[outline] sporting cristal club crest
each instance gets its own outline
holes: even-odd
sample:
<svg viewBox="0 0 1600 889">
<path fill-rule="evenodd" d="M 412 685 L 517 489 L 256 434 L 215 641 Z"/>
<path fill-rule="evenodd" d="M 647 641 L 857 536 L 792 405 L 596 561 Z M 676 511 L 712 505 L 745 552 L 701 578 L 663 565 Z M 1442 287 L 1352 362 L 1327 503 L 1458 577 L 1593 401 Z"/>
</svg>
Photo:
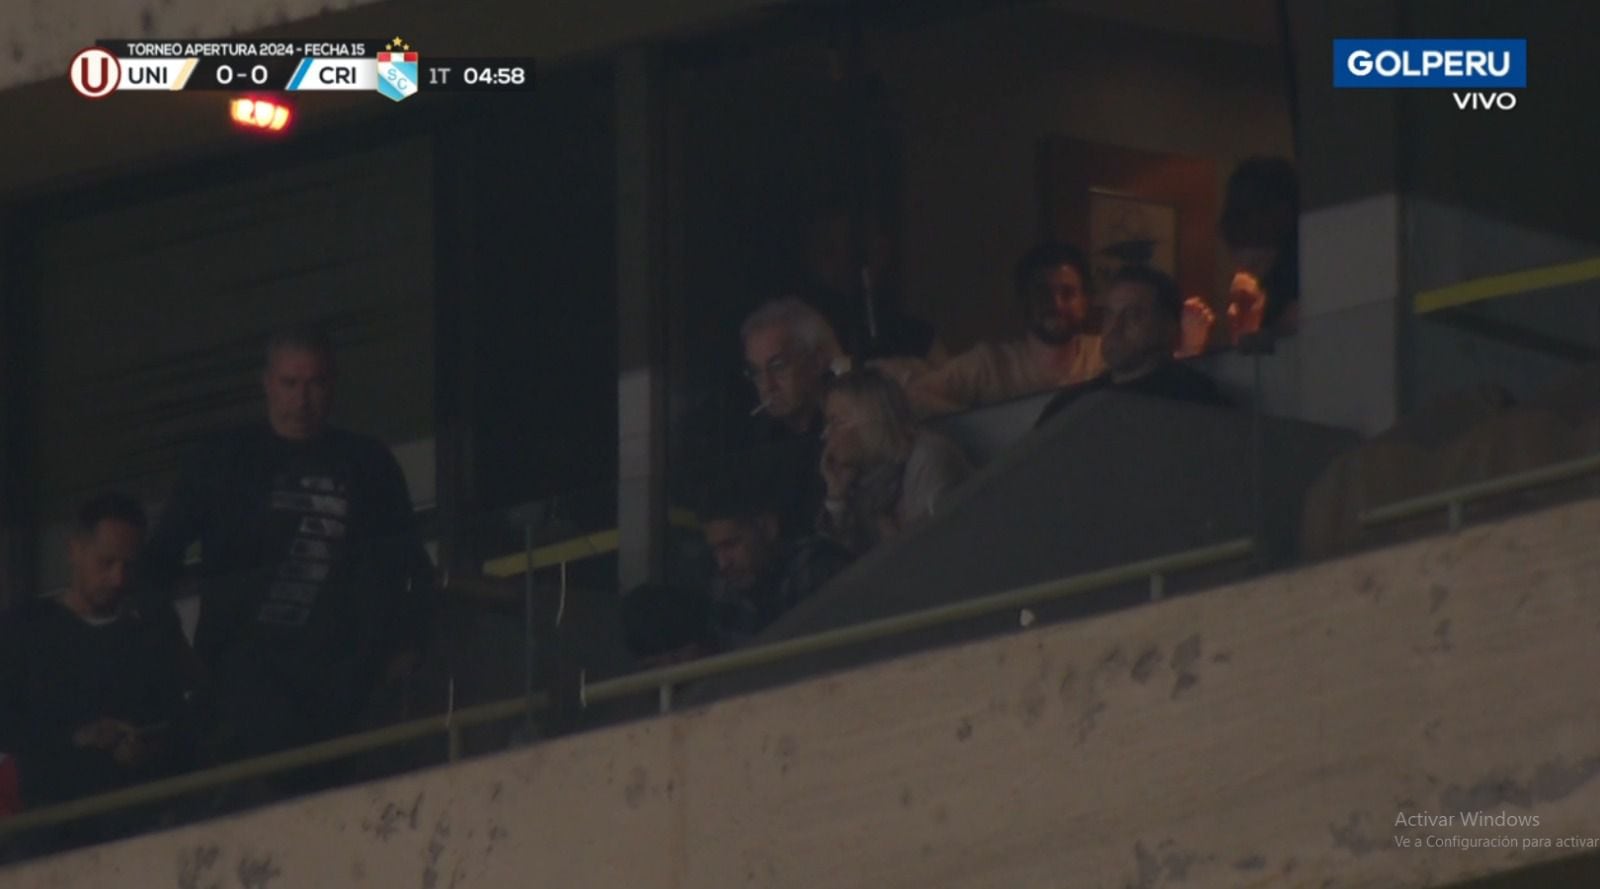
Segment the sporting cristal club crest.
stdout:
<svg viewBox="0 0 1600 889">
<path fill-rule="evenodd" d="M 378 91 L 383 95 L 397 102 L 416 94 L 419 82 L 418 55 L 400 37 L 396 37 L 377 55 Z"/>
</svg>

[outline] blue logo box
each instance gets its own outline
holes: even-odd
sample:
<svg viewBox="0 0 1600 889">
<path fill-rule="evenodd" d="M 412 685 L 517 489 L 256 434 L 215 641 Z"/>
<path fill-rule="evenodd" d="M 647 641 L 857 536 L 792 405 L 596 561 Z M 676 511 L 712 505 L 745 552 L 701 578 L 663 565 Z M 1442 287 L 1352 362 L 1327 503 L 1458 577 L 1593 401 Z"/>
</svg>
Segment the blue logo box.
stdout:
<svg viewBox="0 0 1600 889">
<path fill-rule="evenodd" d="M 1526 88 L 1527 41 L 1523 39 L 1334 39 L 1333 44 L 1333 85 L 1337 88 L 1502 88 Z"/>
</svg>

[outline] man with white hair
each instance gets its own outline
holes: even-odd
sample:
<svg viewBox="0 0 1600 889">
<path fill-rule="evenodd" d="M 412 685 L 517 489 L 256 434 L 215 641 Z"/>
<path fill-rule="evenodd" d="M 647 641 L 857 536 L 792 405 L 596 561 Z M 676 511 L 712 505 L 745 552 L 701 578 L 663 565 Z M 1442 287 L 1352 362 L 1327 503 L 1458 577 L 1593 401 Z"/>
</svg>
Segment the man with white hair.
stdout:
<svg viewBox="0 0 1600 889">
<path fill-rule="evenodd" d="M 766 303 L 746 319 L 740 331 L 746 362 L 744 372 L 755 388 L 759 401 L 756 411 L 793 433 L 802 435 L 815 426 L 820 413 L 825 380 L 835 361 L 840 358 L 840 348 L 832 328 L 819 312 L 797 299 L 785 298 Z"/>
<path fill-rule="evenodd" d="M 808 529 L 825 494 L 818 469 L 821 451 L 822 407 L 826 381 L 835 365 L 843 359 L 836 335 L 823 315 L 797 298 L 781 298 L 762 305 L 740 327 L 746 376 L 754 387 L 757 403 L 751 413 L 756 420 L 745 441 L 751 457 L 771 476 L 770 482 L 781 501 L 775 505 L 787 534 Z"/>
</svg>

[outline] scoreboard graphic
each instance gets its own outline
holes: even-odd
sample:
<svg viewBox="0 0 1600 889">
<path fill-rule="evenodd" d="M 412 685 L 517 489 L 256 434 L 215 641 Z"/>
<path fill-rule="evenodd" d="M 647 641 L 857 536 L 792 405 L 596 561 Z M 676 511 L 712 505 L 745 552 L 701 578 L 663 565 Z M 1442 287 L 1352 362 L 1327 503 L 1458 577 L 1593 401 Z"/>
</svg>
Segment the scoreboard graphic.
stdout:
<svg viewBox="0 0 1600 889">
<path fill-rule="evenodd" d="M 397 36 L 389 40 L 309 40 L 295 41 L 211 40 L 101 40 L 79 52 L 71 61 L 68 77 L 75 91 L 87 99 L 102 99 L 123 91 L 244 91 L 263 92 L 366 91 L 399 102 L 424 92 L 452 92 L 456 93 L 526 91 L 534 89 L 534 60 L 527 58 L 432 58 Z"/>
</svg>

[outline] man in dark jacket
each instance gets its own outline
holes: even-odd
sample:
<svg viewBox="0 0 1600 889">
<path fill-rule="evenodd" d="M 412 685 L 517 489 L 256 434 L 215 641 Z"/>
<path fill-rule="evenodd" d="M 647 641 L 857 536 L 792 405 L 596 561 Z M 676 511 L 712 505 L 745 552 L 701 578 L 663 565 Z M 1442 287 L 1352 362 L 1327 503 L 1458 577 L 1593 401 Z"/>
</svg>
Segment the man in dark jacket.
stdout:
<svg viewBox="0 0 1600 889">
<path fill-rule="evenodd" d="M 199 675 L 175 614 L 170 608 L 140 609 L 126 595 L 129 573 L 145 534 L 145 516 L 139 502 L 114 493 L 90 501 L 81 508 L 69 545 L 72 584 L 64 594 L 0 625 L 0 748 L 16 757 L 23 803 L 35 807 L 105 791 L 165 774 L 186 764 L 190 738 L 189 701 Z"/>
<path fill-rule="evenodd" d="M 416 666 L 433 604 L 432 566 L 418 539 L 406 482 L 391 452 L 377 439 L 328 426 L 333 392 L 333 351 L 328 337 L 314 330 L 293 330 L 270 341 L 263 381 L 269 422 L 229 434 L 185 464 L 144 558 L 153 590 L 169 591 L 180 575 L 185 552 L 194 541 L 201 543 L 200 612 L 194 647 L 212 675 L 221 730 L 218 755 L 225 758 L 263 753 L 347 732 L 382 676 L 397 678 Z"/>
<path fill-rule="evenodd" d="M 709 495 L 698 516 L 717 572 L 708 589 L 700 591 L 664 586 L 645 586 L 630 592 L 623 608 L 629 646 L 640 656 L 659 662 L 674 662 L 703 654 L 729 651 L 745 644 L 796 605 L 813 594 L 848 565 L 852 556 L 838 545 L 814 535 L 791 538 L 783 537 L 779 516 L 759 492 L 760 482 L 725 482 Z"/>
<path fill-rule="evenodd" d="M 712 645 L 722 651 L 743 645 L 790 609 L 812 595 L 851 561 L 851 555 L 839 546 L 814 534 L 785 538 L 775 512 L 737 490 L 725 491 L 705 507 L 700 518 L 717 571 L 709 593 L 708 632 Z"/>
<path fill-rule="evenodd" d="M 745 320 L 740 331 L 747 376 L 759 403 L 746 419 L 732 451 L 739 474 L 764 476 L 760 484 L 774 497 L 783 534 L 791 537 L 809 534 L 825 495 L 819 468 L 821 452 L 822 403 L 827 380 L 842 356 L 835 333 L 822 314 L 797 299 L 787 298 L 767 302 Z M 713 471 L 719 478 L 728 470 L 727 461 L 720 461 Z"/>
<path fill-rule="evenodd" d="M 1120 271 L 1110 283 L 1104 298 L 1105 317 L 1101 348 L 1107 371 L 1090 382 L 1063 391 L 1047 404 L 1036 425 L 1042 425 L 1088 392 L 1108 390 L 1223 407 L 1232 406 L 1232 402 L 1208 376 L 1173 359 L 1182 326 L 1184 302 L 1176 282 L 1161 271 L 1143 266 L 1129 266 Z"/>
</svg>

